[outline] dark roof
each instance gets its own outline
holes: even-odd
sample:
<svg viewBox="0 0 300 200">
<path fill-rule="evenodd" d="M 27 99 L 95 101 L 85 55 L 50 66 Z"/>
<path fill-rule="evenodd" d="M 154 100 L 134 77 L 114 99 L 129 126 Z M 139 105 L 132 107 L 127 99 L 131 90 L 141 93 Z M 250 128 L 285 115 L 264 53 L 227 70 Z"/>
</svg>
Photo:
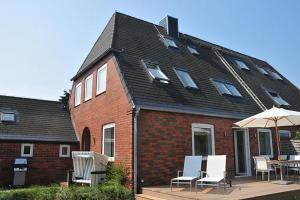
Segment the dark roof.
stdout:
<svg viewBox="0 0 300 200">
<path fill-rule="evenodd" d="M 63 104 L 59 102 L 15 97 L 5 96 L 0 96 L 0 112 L 14 112 L 16 117 L 16 122 L 12 123 L 5 123 L 0 121 L 0 140 L 8 140 L 31 141 L 61 142 L 78 142 L 77 138 L 71 122 L 70 114 L 65 110 Z"/>
<path fill-rule="evenodd" d="M 110 43 L 109 47 L 100 44 L 101 50 L 94 46 L 90 54 L 95 54 L 100 55 L 100 52 L 106 52 L 110 49 L 117 49 L 120 51 L 114 54 L 118 61 L 120 71 L 132 99 L 135 105 L 145 107 L 158 107 L 175 110 L 200 110 L 199 113 L 209 110 L 209 113 L 222 113 L 226 116 L 230 115 L 235 118 L 240 118 L 260 112 L 262 111 L 242 86 L 232 75 L 220 60 L 213 52 L 212 47 L 227 51 L 236 56 L 243 57 L 248 57 L 248 56 L 214 44 L 210 43 L 189 35 L 180 33 L 179 38 L 174 39 L 179 49 L 173 49 L 167 48 L 161 40 L 160 35 L 167 36 L 166 30 L 161 26 L 119 13 L 115 13 L 111 19 L 96 43 L 98 43 L 104 37 L 104 33 L 109 34 L 114 37 L 109 39 Z M 273 104 L 271 99 L 265 95 L 263 90 L 260 85 L 276 87 L 280 94 L 284 92 L 283 96 L 296 110 L 300 110 L 300 97 L 299 90 L 285 79 L 283 82 L 273 80 L 269 80 L 257 71 L 251 69 L 250 73 L 251 78 L 246 81 L 249 85 L 267 106 L 271 107 Z M 158 62 L 161 69 L 167 76 L 171 80 L 166 84 L 150 80 L 145 68 L 141 63 L 141 59 Z M 211 79 L 223 80 L 234 84 L 243 96 L 243 98 L 221 95 L 212 83 Z M 193 90 L 184 88 L 174 71 L 174 67 L 178 67 L 187 71 L 198 86 L 200 90 Z M 199 56 L 192 55 L 187 48 L 187 43 L 196 46 L 200 54 Z M 270 65 L 263 61 L 255 59 L 255 62 L 262 62 L 274 70 Z M 291 97 L 292 93 L 287 95 L 290 91 L 297 95 L 296 99 Z M 243 77 L 247 76 L 246 73 L 239 70 Z M 88 68 L 93 66 L 87 66 L 85 61 L 83 65 Z"/>
</svg>

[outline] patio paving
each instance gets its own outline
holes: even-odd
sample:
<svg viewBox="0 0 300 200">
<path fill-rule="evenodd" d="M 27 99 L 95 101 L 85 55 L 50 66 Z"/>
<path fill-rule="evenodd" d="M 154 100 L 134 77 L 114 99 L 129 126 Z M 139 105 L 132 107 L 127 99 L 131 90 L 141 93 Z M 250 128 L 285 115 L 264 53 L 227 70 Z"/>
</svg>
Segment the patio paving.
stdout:
<svg viewBox="0 0 300 200">
<path fill-rule="evenodd" d="M 294 182 L 294 184 L 286 185 L 280 185 L 265 181 L 257 180 L 251 177 L 252 178 L 236 178 L 232 180 L 232 186 L 230 189 L 229 184 L 225 192 L 223 187 L 217 188 L 211 188 L 207 187 L 203 188 L 199 188 L 197 194 L 194 189 L 194 187 L 192 192 L 189 191 L 189 188 L 185 188 L 181 187 L 177 188 L 177 186 L 173 187 L 172 193 L 169 186 L 165 186 L 143 187 L 143 195 L 139 195 L 137 199 L 144 200 L 152 199 L 155 200 L 173 200 L 196 199 L 198 200 L 203 199 L 207 200 L 244 199 L 256 199 L 254 200 L 263 199 L 275 200 L 284 199 L 295 199 L 295 195 L 300 197 L 300 182 Z"/>
</svg>

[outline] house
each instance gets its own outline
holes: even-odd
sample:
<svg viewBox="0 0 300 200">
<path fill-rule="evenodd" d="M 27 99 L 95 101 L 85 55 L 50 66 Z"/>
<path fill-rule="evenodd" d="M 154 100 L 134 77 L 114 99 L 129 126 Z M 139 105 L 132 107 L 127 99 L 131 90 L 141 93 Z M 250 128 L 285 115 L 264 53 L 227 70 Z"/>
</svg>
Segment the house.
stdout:
<svg viewBox="0 0 300 200">
<path fill-rule="evenodd" d="M 258 113 L 274 105 L 300 111 L 300 92 L 298 88 L 266 62 L 180 32 L 177 18 L 167 16 L 158 24 L 150 23 L 121 13 L 115 12 L 111 18 L 76 74 L 72 79 L 73 83 L 70 101 L 70 110 L 75 130 L 79 137 L 82 150 L 92 150 L 108 155 L 110 160 L 128 166 L 135 190 L 142 182 L 144 186 L 168 184 L 170 179 L 176 176 L 177 170 L 183 167 L 184 155 L 202 155 L 221 154 L 227 154 L 227 172 L 229 177 L 238 176 L 249 176 L 252 172 L 252 156 L 259 155 L 276 156 L 276 148 L 275 137 L 272 129 L 239 129 L 234 126 L 234 122 Z M 282 128 L 282 136 L 290 137 L 292 129 Z"/>
<path fill-rule="evenodd" d="M 0 113 L 1 117 L 0 122 L 0 185 L 5 187 L 13 184 L 13 165 L 16 158 L 27 158 L 28 170 L 26 176 L 26 185 L 40 185 L 65 181 L 67 176 L 67 171 L 72 168 L 72 159 L 70 156 L 70 152 L 78 149 L 79 147 L 77 138 L 71 122 L 70 114 L 66 110 L 63 104 L 59 102 L 33 99 L 5 96 L 0 95 Z"/>
</svg>

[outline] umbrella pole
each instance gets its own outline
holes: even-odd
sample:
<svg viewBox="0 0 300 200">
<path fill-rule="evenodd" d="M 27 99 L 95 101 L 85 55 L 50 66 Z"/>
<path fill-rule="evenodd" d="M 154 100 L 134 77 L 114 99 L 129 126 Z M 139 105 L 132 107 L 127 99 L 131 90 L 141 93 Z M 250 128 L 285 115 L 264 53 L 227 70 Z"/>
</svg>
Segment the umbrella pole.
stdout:
<svg viewBox="0 0 300 200">
<path fill-rule="evenodd" d="M 277 120 L 275 120 L 275 129 L 276 135 L 277 149 L 278 160 L 280 160 L 280 138 L 277 124 Z"/>
</svg>

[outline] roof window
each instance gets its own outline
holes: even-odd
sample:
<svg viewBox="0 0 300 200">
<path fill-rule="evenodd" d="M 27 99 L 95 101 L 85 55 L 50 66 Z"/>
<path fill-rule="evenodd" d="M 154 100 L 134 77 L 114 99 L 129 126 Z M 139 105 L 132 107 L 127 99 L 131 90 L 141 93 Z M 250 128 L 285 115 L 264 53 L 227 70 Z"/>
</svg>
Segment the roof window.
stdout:
<svg viewBox="0 0 300 200">
<path fill-rule="evenodd" d="M 247 65 L 246 63 L 241 60 L 237 59 L 234 60 L 238 67 L 243 70 L 250 70 Z"/>
<path fill-rule="evenodd" d="M 189 74 L 189 73 L 183 70 L 179 69 L 176 68 L 175 71 L 178 77 L 182 83 L 184 87 L 189 88 L 193 88 L 198 89 L 197 85 L 195 83 Z"/>
<path fill-rule="evenodd" d="M 149 74 L 153 79 L 158 80 L 161 82 L 166 83 L 168 83 L 169 79 L 161 70 L 158 64 L 153 62 L 143 61 L 142 59 L 142 62 L 145 66 Z"/>
<path fill-rule="evenodd" d="M 270 72 L 273 79 L 278 80 L 284 80 L 282 78 L 278 73 L 274 72 Z"/>
<path fill-rule="evenodd" d="M 290 106 L 290 104 L 281 97 L 277 92 L 271 91 L 267 91 L 267 92 L 272 99 L 277 105 L 282 106 Z"/>
<path fill-rule="evenodd" d="M 165 37 L 163 37 L 163 40 L 165 44 L 167 47 L 176 48 L 177 50 L 178 47 L 174 41 L 173 39 Z"/>
<path fill-rule="evenodd" d="M 242 96 L 241 94 L 233 84 L 226 82 L 217 80 L 213 80 L 214 85 L 215 85 L 219 92 L 223 95 L 227 95 L 239 97 L 243 97 Z"/>
<path fill-rule="evenodd" d="M 191 54 L 198 55 L 199 55 L 199 53 L 197 49 L 195 49 L 197 48 L 189 45 L 187 47 Z"/>
<path fill-rule="evenodd" d="M 6 122 L 15 122 L 15 114 L 11 112 L 2 112 L 1 115 L 1 121 Z"/>
<path fill-rule="evenodd" d="M 260 73 L 264 75 L 269 76 L 269 74 L 264 68 L 257 65 L 257 68 Z"/>
</svg>

